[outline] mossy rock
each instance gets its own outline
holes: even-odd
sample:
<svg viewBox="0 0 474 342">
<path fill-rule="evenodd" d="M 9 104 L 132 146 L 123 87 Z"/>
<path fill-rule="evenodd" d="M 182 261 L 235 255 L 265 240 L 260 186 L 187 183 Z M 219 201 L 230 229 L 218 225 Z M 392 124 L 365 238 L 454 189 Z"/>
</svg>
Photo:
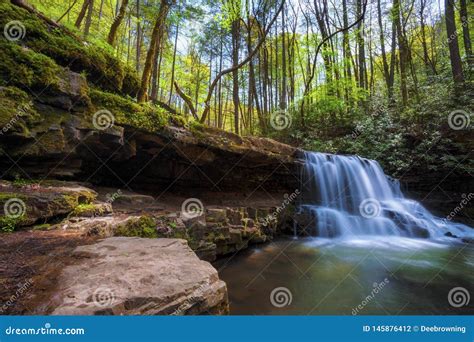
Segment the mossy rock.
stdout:
<svg viewBox="0 0 474 342">
<path fill-rule="evenodd" d="M 158 238 L 157 225 L 155 220 L 151 217 L 147 216 L 143 216 L 137 219 L 132 219 L 118 226 L 117 227 L 114 233 L 115 236 L 135 237 L 152 238 Z"/>
<path fill-rule="evenodd" d="M 139 104 L 130 99 L 111 93 L 102 91 L 96 88 L 92 88 L 89 93 L 91 100 L 95 107 L 91 113 L 91 117 L 97 110 L 105 109 L 112 113 L 114 117 L 115 123 L 144 129 L 151 132 L 157 131 L 170 123 L 171 119 L 170 113 L 160 107 L 154 106 L 148 103 L 143 104 Z"/>
<path fill-rule="evenodd" d="M 105 45 L 99 46 L 93 43 L 83 41 L 77 36 L 65 30 L 51 27 L 36 15 L 7 2 L 1 2 L 0 7 L 0 23 L 3 28 L 6 23 L 15 20 L 20 20 L 25 27 L 25 37 L 19 42 L 9 42 L 2 36 L 0 46 L 7 58 L 0 62 L 0 74 L 6 71 L 13 72 L 14 80 L 33 85 L 41 78 L 41 84 L 54 84 L 54 71 L 58 66 L 67 67 L 76 72 L 84 72 L 88 80 L 105 90 L 111 91 L 125 95 L 135 96 L 139 88 L 139 78 L 135 70 L 114 56 L 114 52 L 112 48 Z M 12 61 L 11 57 L 18 52 L 18 59 Z"/>
<path fill-rule="evenodd" d="M 76 206 L 70 216 L 77 217 L 98 217 L 106 215 L 112 213 L 112 205 L 109 203 L 87 203 L 83 204 Z"/>
<path fill-rule="evenodd" d="M 79 205 L 88 204 L 95 200 L 97 193 L 90 189 L 73 184 L 64 184 L 58 183 L 57 186 L 47 186 L 36 184 L 21 183 L 13 184 L 9 182 L 3 181 L 0 194 L 0 206 L 3 210 L 2 214 L 3 218 L 2 224 L 11 228 L 13 226 L 16 228 L 35 224 L 39 222 L 46 223 L 50 220 L 67 215 L 75 210 Z M 21 217 L 13 217 L 16 220 L 12 220 L 12 212 L 14 213 L 21 213 Z"/>
<path fill-rule="evenodd" d="M 40 121 L 40 116 L 32 104 L 31 99 L 25 92 L 18 88 L 10 86 L 11 87 L 0 87 L 0 137 L 9 134 L 21 135 L 25 137 L 29 136 L 29 131 L 27 127 L 33 123 Z"/>
</svg>

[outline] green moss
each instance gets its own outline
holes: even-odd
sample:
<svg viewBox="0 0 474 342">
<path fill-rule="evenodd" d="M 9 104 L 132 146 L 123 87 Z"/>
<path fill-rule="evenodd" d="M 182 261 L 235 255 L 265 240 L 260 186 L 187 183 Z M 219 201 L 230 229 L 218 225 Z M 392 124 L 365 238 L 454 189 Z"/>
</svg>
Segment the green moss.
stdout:
<svg viewBox="0 0 474 342">
<path fill-rule="evenodd" d="M 138 219 L 130 220 L 124 224 L 118 226 L 115 232 L 115 236 L 135 237 L 152 238 L 158 238 L 157 228 L 156 230 L 157 225 L 155 221 L 152 217 L 147 216 L 143 216 Z"/>
<path fill-rule="evenodd" d="M 14 217 L 4 216 L 0 218 L 0 233 L 7 233 L 12 232 L 19 226 L 22 221 L 24 217 L 22 216 L 18 217 Z"/>
<path fill-rule="evenodd" d="M 29 179 L 17 178 L 12 183 L 13 186 L 18 187 L 23 187 L 28 185 L 32 185 L 39 184 L 40 182 L 40 180 Z"/>
<path fill-rule="evenodd" d="M 85 204 L 80 204 L 74 208 L 74 211 L 70 214 L 73 216 L 85 216 L 89 217 L 96 216 L 102 216 L 106 213 L 106 209 L 103 205 L 99 204 L 89 203 L 83 203 Z"/>
<path fill-rule="evenodd" d="M 80 204 L 75 207 L 73 212 L 71 213 L 75 216 L 80 216 L 85 213 L 89 213 L 95 211 L 96 207 L 94 204 L 87 203 L 89 204 Z"/>
<path fill-rule="evenodd" d="M 0 192 L 0 202 L 3 206 L 3 202 L 9 200 L 7 199 L 15 198 L 25 200 L 27 199 L 27 196 L 23 195 L 24 194 L 6 192 L 2 192 L 1 194 Z"/>
<path fill-rule="evenodd" d="M 7 2 L 1 2 L 0 7 L 0 23 L 2 28 L 8 22 L 14 20 L 20 20 L 25 27 L 26 33 L 21 42 L 32 51 L 31 60 L 25 60 L 26 66 L 20 60 L 12 65 L 11 60 L 1 61 L 0 63 L 10 66 L 10 71 L 17 70 L 17 78 L 29 81 L 42 75 L 36 75 L 36 70 L 27 62 L 37 59 L 44 59 L 44 56 L 48 56 L 60 66 L 69 67 L 72 71 L 79 72 L 85 71 L 88 80 L 103 89 L 123 94 L 135 96 L 138 91 L 139 79 L 136 71 L 115 57 L 113 49 L 105 44 L 101 45 L 94 43 L 85 43 L 77 36 L 62 29 L 51 28 L 37 16 Z M 18 43 L 2 40 L 1 50 L 20 52 L 22 48 Z M 49 69 L 45 67 L 45 78 L 52 76 Z"/>
<path fill-rule="evenodd" d="M 55 212 L 61 211 L 66 212 L 73 212 L 78 206 L 82 205 L 86 205 L 90 203 L 95 199 L 96 195 L 89 191 L 80 191 L 61 195 L 56 198 L 48 203 L 48 208 L 51 214 Z"/>
<path fill-rule="evenodd" d="M 58 76 L 63 70 L 56 64 L 54 60 L 47 56 L 6 40 L 0 39 L 0 49 L 2 52 L 2 59 L 0 62 L 0 73 L 3 85 L 8 81 L 8 85 L 14 85 L 20 88 L 30 88 L 44 90 L 47 86 L 53 89 L 57 89 L 59 85 L 59 80 Z"/>
<path fill-rule="evenodd" d="M 142 104 L 138 104 L 132 100 L 115 94 L 101 91 L 97 89 L 91 89 L 89 95 L 97 110 L 102 109 L 106 109 L 114 115 L 115 121 L 118 124 L 129 125 L 151 131 L 155 131 L 167 125 L 170 120 L 170 114 L 165 110 L 159 107 L 154 106 L 148 103 Z"/>
<path fill-rule="evenodd" d="M 47 224 L 42 224 L 36 225 L 32 227 L 32 230 L 43 231 L 47 231 L 51 229 L 52 226 L 53 225 L 45 223 Z"/>
<path fill-rule="evenodd" d="M 14 87 L 4 87 L 0 89 L 0 136 L 8 132 L 13 132 L 26 136 L 30 133 L 26 126 L 31 123 L 39 120 L 39 116 L 33 107 L 30 101 L 30 97 L 24 92 L 18 88 Z"/>
</svg>

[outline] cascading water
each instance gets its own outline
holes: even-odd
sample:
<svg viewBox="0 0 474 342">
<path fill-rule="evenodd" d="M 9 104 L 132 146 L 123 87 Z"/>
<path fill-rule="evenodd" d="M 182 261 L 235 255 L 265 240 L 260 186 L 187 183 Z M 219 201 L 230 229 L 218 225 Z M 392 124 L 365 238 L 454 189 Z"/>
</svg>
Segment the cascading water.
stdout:
<svg viewBox="0 0 474 342">
<path fill-rule="evenodd" d="M 440 238 L 447 234 L 459 237 L 473 237 L 474 230 L 468 226 L 435 217 L 418 202 L 405 198 L 400 189 L 399 182 L 386 176 L 379 164 L 375 161 L 361 158 L 357 156 L 344 156 L 309 152 L 305 152 L 306 161 L 302 179 L 303 196 L 300 210 L 304 213 L 310 215 L 312 219 L 309 227 L 302 227 L 307 233 L 322 237 L 344 237 L 354 235 L 392 235 L 410 237 Z"/>
</svg>

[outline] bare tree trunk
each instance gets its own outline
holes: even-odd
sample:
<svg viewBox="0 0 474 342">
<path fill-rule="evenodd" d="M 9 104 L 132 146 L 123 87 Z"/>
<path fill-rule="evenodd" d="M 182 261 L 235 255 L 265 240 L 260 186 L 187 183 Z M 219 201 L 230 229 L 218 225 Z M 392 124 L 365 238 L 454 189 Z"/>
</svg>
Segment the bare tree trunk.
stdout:
<svg viewBox="0 0 474 342">
<path fill-rule="evenodd" d="M 171 74 L 171 85 L 170 92 L 168 100 L 168 104 L 171 104 L 172 97 L 173 91 L 173 86 L 175 78 L 175 65 L 176 61 L 177 45 L 178 38 L 179 32 L 179 22 L 176 26 L 176 30 L 173 51 L 172 67 Z"/>
<path fill-rule="evenodd" d="M 142 102 L 146 101 L 151 74 L 152 69 L 153 59 L 155 56 L 156 50 L 160 44 L 161 39 L 163 36 L 166 18 L 168 14 L 171 4 L 166 0 L 161 0 L 160 8 L 154 27 L 152 34 L 150 45 L 146 58 L 145 66 L 143 71 L 141 85 L 137 97 L 137 102 Z"/>
<path fill-rule="evenodd" d="M 142 0 L 136 0 L 136 6 L 137 26 L 136 47 L 136 69 L 138 73 L 140 70 L 141 48 L 141 44 L 142 40 L 141 36 L 142 36 L 141 30 L 140 19 L 140 1 Z"/>
<path fill-rule="evenodd" d="M 448 41 L 450 56 L 451 67 L 452 71 L 453 77 L 455 84 L 462 84 L 464 81 L 464 77 L 462 67 L 462 63 L 459 51 L 454 12 L 454 0 L 445 0 L 445 12 L 446 26 Z"/>
<path fill-rule="evenodd" d="M 239 95 L 239 87 L 238 68 L 235 67 L 238 65 L 239 57 L 239 43 L 240 37 L 239 33 L 240 25 L 240 19 L 237 19 L 232 22 L 232 66 L 235 68 L 232 73 L 233 83 L 233 95 L 234 117 L 234 130 L 236 134 L 239 134 L 239 108 L 240 104 Z"/>
<path fill-rule="evenodd" d="M 357 32 L 358 50 L 359 48 L 358 55 L 359 79 L 359 87 L 364 89 L 368 86 L 367 82 L 366 73 L 365 50 L 365 40 L 363 34 L 364 26 L 363 24 L 364 20 L 361 20 L 357 26 Z M 357 16 L 360 17 L 362 12 L 362 0 L 357 0 Z"/>
<path fill-rule="evenodd" d="M 83 6 L 82 7 L 79 13 L 75 23 L 75 27 L 79 29 L 85 16 L 91 0 L 84 0 Z"/>
<path fill-rule="evenodd" d="M 84 38 L 87 38 L 88 34 L 89 36 L 90 29 L 92 22 L 92 17 L 94 4 L 94 0 L 90 0 L 89 3 L 86 20 L 84 31 Z"/>
<path fill-rule="evenodd" d="M 408 102 L 407 77 L 407 73 L 406 71 L 408 60 L 408 56 L 406 42 L 405 38 L 403 34 L 403 30 L 401 22 L 401 15 L 400 0 L 393 0 L 393 15 L 395 19 L 395 24 L 396 26 L 399 50 L 400 81 L 400 84 L 402 100 L 403 105 L 406 106 Z"/>
<path fill-rule="evenodd" d="M 122 3 L 117 16 L 115 18 L 111 26 L 108 36 L 107 40 L 110 45 L 114 46 L 117 33 L 125 15 L 126 9 L 128 5 L 128 0 L 122 0 Z"/>
<path fill-rule="evenodd" d="M 387 88 L 387 95 L 389 92 L 389 88 L 390 76 L 389 67 L 386 54 L 385 44 L 384 29 L 382 19 L 381 0 L 377 0 L 377 8 L 378 22 L 380 33 L 380 47 L 382 56 L 383 72 L 383 73 Z"/>
<path fill-rule="evenodd" d="M 469 18 L 468 16 L 466 0 L 460 0 L 460 16 L 463 33 L 464 49 L 465 47 L 466 58 L 471 69 L 474 65 L 474 58 L 472 50 L 469 27 Z"/>
</svg>

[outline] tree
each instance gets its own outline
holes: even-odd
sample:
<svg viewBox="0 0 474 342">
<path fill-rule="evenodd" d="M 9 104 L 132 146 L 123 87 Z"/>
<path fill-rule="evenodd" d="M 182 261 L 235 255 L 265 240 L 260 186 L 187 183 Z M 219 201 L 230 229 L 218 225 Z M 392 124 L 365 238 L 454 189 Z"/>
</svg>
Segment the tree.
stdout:
<svg viewBox="0 0 474 342">
<path fill-rule="evenodd" d="M 125 15 L 126 9 L 128 5 L 129 0 L 122 0 L 122 2 L 119 11 L 112 24 L 108 35 L 107 41 L 110 45 L 114 46 L 116 38 L 117 32 L 122 22 Z"/>
<path fill-rule="evenodd" d="M 470 35 L 469 26 L 469 20 L 467 8 L 466 0 L 460 0 L 460 16 L 461 24 L 463 32 L 463 38 L 466 57 L 468 63 L 472 68 L 474 65 L 474 58 L 472 50 Z"/>
<path fill-rule="evenodd" d="M 458 85 L 464 83 L 464 77 L 462 67 L 462 63 L 459 51 L 454 11 L 454 0 L 445 0 L 445 14 L 446 28 L 447 34 L 451 68 L 454 82 Z"/>
<path fill-rule="evenodd" d="M 140 89 L 139 89 L 137 97 L 138 102 L 145 102 L 147 98 L 148 90 L 149 85 L 151 76 L 153 61 L 161 39 L 162 39 L 164 32 L 165 23 L 171 4 L 171 0 L 161 0 L 160 5 L 159 11 L 156 19 L 151 38 L 150 45 L 147 53 L 145 65 L 143 71 Z"/>
</svg>

